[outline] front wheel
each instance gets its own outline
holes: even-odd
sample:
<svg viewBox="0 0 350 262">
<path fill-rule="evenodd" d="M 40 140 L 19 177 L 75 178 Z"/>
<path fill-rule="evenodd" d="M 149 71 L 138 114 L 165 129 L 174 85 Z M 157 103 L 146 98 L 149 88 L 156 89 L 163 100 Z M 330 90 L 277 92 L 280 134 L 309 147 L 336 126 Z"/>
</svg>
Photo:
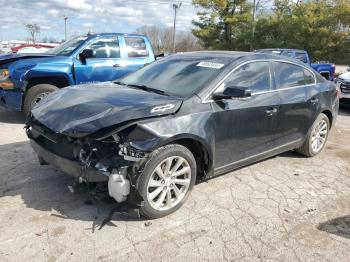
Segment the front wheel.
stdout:
<svg viewBox="0 0 350 262">
<path fill-rule="evenodd" d="M 311 157 L 316 155 L 322 151 L 327 141 L 330 127 L 330 123 L 328 118 L 325 114 L 321 113 L 317 118 L 311 128 L 308 134 L 304 143 L 301 148 L 297 149 L 298 152 L 306 156 Z"/>
<path fill-rule="evenodd" d="M 196 162 L 193 155 L 186 147 L 177 144 L 173 144 L 159 148 L 152 153 L 150 158 L 146 164 L 138 181 L 137 186 L 139 192 L 144 201 L 144 205 L 140 209 L 142 215 L 148 218 L 159 218 L 174 212 L 181 207 L 194 185 L 196 178 Z"/>
<path fill-rule="evenodd" d="M 24 112 L 27 117 L 30 113 L 33 107 L 38 103 L 46 96 L 50 93 L 55 91 L 58 90 L 58 87 L 48 84 L 41 84 L 33 86 L 29 89 L 26 95 L 24 102 Z"/>
</svg>

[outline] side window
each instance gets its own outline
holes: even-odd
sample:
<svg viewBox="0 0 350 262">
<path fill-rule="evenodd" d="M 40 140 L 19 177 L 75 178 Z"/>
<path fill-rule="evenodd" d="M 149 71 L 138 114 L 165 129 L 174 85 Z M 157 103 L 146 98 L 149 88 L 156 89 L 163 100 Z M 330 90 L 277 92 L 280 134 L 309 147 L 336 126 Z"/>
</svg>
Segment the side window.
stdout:
<svg viewBox="0 0 350 262">
<path fill-rule="evenodd" d="M 295 58 L 305 63 L 308 63 L 308 61 L 306 53 L 300 52 L 296 52 L 296 56 Z"/>
<path fill-rule="evenodd" d="M 135 37 L 125 37 L 126 47 L 127 47 L 128 57 L 134 57 L 132 58 L 139 57 L 147 57 L 148 55 L 148 53 L 145 41 L 143 38 Z"/>
<path fill-rule="evenodd" d="M 277 87 L 278 89 L 298 86 L 305 85 L 304 72 L 304 68 L 296 65 L 282 62 L 275 62 L 274 64 L 276 81 Z"/>
<path fill-rule="evenodd" d="M 225 80 L 224 84 L 224 88 L 231 86 L 239 87 L 249 89 L 253 92 L 269 91 L 271 86 L 270 71 L 269 62 L 251 62 L 240 67 L 236 70 Z"/>
<path fill-rule="evenodd" d="M 315 83 L 315 79 L 314 76 L 311 71 L 310 71 L 306 69 L 304 69 L 304 75 L 305 83 L 306 85 L 310 84 L 314 84 Z"/>
<path fill-rule="evenodd" d="M 99 39 L 88 46 L 87 49 L 91 49 L 95 51 L 95 58 L 120 58 L 120 50 L 118 40 L 114 38 L 109 38 L 107 39 Z"/>
</svg>

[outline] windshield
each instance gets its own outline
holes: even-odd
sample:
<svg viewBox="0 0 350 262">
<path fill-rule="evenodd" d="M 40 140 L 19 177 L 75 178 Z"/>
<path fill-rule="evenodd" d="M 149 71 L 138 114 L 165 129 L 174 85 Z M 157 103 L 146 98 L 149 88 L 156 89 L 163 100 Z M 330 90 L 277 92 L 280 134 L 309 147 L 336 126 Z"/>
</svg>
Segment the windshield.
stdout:
<svg viewBox="0 0 350 262">
<path fill-rule="evenodd" d="M 88 38 L 86 37 L 76 37 L 54 48 L 47 51 L 46 53 L 51 54 L 52 54 L 59 56 L 68 56 L 82 43 Z"/>
<path fill-rule="evenodd" d="M 198 90 L 206 86 L 211 81 L 215 79 L 216 77 L 229 62 L 229 59 L 206 57 L 205 58 L 178 56 L 172 56 L 174 57 L 165 58 L 157 61 L 121 79 L 119 83 L 134 86 L 144 86 L 161 91 L 165 93 L 182 97 L 187 97 L 193 94 Z"/>
</svg>

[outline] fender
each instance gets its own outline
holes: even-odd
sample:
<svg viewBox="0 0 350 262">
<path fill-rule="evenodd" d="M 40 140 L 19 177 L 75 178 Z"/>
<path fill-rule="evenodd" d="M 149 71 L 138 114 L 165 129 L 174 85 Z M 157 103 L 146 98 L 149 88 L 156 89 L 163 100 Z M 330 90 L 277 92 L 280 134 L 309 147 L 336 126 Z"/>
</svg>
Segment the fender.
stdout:
<svg viewBox="0 0 350 262">
<path fill-rule="evenodd" d="M 201 152 L 205 157 L 207 163 L 202 163 L 208 166 L 205 171 L 211 171 L 213 166 L 215 146 L 214 139 L 215 141 L 215 124 L 212 118 L 212 113 L 209 111 L 189 116 L 184 116 L 176 118 L 167 117 L 165 118 L 160 118 L 159 121 L 154 121 L 142 123 L 138 123 L 130 126 L 119 133 L 122 137 L 123 142 L 127 143 L 136 150 L 146 152 L 151 152 L 157 148 L 173 143 L 177 143 L 185 145 L 190 151 L 196 150 L 195 146 L 199 145 L 201 149 Z M 209 123 L 198 128 L 198 125 L 192 125 L 189 123 Z M 183 123 L 180 126 L 179 123 Z"/>
<path fill-rule="evenodd" d="M 52 84 L 60 88 L 71 85 L 75 84 L 73 71 L 71 64 L 38 64 L 25 73 L 23 77 L 24 80 L 27 84 L 24 89 L 25 92 L 32 86 L 37 84 L 42 83 Z"/>
<path fill-rule="evenodd" d="M 60 88 L 66 86 L 75 84 L 74 77 L 72 66 L 73 63 L 71 57 L 49 57 L 47 58 L 35 58 L 31 59 L 19 60 L 11 64 L 9 68 L 12 79 L 17 83 L 17 87 L 23 92 L 25 92 L 32 86 L 38 84 L 52 84 Z"/>
</svg>

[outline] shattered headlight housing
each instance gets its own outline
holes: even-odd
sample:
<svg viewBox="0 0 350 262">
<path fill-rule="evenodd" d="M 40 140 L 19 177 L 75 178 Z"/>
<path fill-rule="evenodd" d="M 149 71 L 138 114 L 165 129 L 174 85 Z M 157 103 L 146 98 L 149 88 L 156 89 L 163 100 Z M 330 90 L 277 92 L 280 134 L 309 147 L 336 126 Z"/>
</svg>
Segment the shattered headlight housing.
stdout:
<svg viewBox="0 0 350 262">
<path fill-rule="evenodd" d="M 125 160 L 132 161 L 137 161 L 146 157 L 146 153 L 138 150 L 134 148 L 128 143 L 124 143 L 119 145 L 120 150 L 119 151 L 119 155 L 124 157 Z"/>
<path fill-rule="evenodd" d="M 9 70 L 7 69 L 0 69 L 0 88 L 5 89 L 13 89 L 14 87 L 14 85 L 10 78 Z"/>
</svg>

